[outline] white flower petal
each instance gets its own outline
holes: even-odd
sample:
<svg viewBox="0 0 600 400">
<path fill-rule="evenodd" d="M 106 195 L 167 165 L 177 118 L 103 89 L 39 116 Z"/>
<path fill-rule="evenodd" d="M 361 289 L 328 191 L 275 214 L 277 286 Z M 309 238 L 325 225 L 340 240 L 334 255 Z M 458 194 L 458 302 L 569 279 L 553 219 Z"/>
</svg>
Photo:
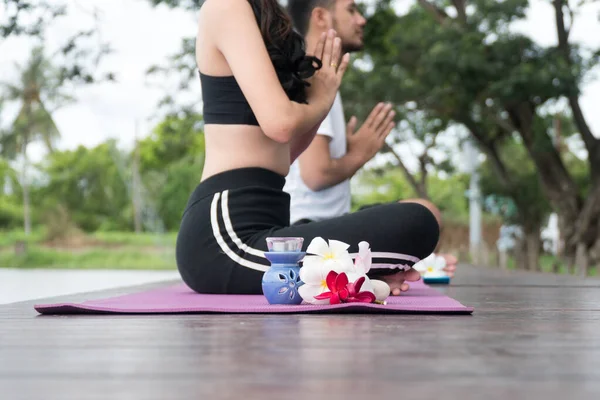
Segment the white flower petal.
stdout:
<svg viewBox="0 0 600 400">
<path fill-rule="evenodd" d="M 420 273 L 421 273 L 425 272 L 427 268 L 426 268 L 425 264 L 421 261 L 417 263 L 416 262 L 413 266 L 413 270 L 414 269 Z"/>
<path fill-rule="evenodd" d="M 435 259 L 435 254 L 432 254 L 427 257 L 421 260 L 417 263 L 413 265 L 414 269 L 420 272 L 426 272 L 428 268 L 428 267 L 432 266 L 433 263 Z"/>
<path fill-rule="evenodd" d="M 328 253 L 330 252 L 329 246 L 328 246 L 326 241 L 323 238 L 319 237 L 315 237 L 311 242 L 308 247 L 306 251 L 307 254 L 315 254 L 320 256 L 324 256 Z"/>
<path fill-rule="evenodd" d="M 433 261 L 433 266 L 434 270 L 438 271 L 442 271 L 445 266 L 446 268 L 446 261 L 444 257 L 442 256 L 437 256 L 434 262 Z"/>
<path fill-rule="evenodd" d="M 355 264 L 355 268 L 357 272 L 366 273 L 370 270 L 372 263 L 372 256 L 371 251 L 369 247 L 369 243 L 365 241 L 359 242 L 359 251 L 356 257 Z"/>
<path fill-rule="evenodd" d="M 343 242 L 336 240 L 329 240 L 329 246 L 330 250 L 336 257 L 336 258 L 341 256 L 344 254 L 348 254 L 347 250 L 350 246 L 347 244 Z"/>
<path fill-rule="evenodd" d="M 442 270 L 446 265 L 446 259 L 442 256 L 438 256 L 434 253 L 433 253 L 413 266 L 413 268 L 420 272 L 423 277 L 429 278 L 442 277 L 447 276 L 446 272 Z"/>
<path fill-rule="evenodd" d="M 323 266 L 325 261 L 323 257 L 314 255 L 309 255 L 305 256 L 302 262 L 302 266 L 305 267 L 321 267 Z"/>
<path fill-rule="evenodd" d="M 351 257 L 349 260 L 331 259 L 324 260 L 323 268 L 329 271 L 334 271 L 338 274 L 344 272 L 354 272 L 354 268 Z"/>
<path fill-rule="evenodd" d="M 306 284 L 316 284 L 321 285 L 322 281 L 324 281 L 328 272 L 321 266 L 307 266 L 305 265 L 299 269 L 300 280 Z"/>
<path fill-rule="evenodd" d="M 426 272 L 424 275 L 423 273 L 423 277 L 428 278 L 440 278 L 445 277 L 448 275 L 443 271 L 435 271 L 431 272 Z"/>
<path fill-rule="evenodd" d="M 339 257 L 337 261 L 340 265 L 343 270 L 351 272 L 355 271 L 354 262 L 352 258 L 349 254 L 346 254 L 345 256 Z"/>
<path fill-rule="evenodd" d="M 329 290 L 325 286 L 325 291 L 321 285 L 310 285 L 304 284 L 298 288 L 298 292 L 304 301 L 313 304 L 329 304 L 329 299 L 322 300 L 318 300 L 313 297 Z"/>
</svg>

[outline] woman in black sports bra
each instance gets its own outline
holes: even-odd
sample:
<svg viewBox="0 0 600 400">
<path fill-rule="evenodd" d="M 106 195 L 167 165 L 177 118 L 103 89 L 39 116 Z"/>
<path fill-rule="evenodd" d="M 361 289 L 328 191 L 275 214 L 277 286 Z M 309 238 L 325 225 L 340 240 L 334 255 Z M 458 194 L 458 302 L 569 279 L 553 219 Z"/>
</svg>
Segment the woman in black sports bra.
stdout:
<svg viewBox="0 0 600 400">
<path fill-rule="evenodd" d="M 276 0 L 206 0 L 200 12 L 196 51 L 204 105 L 206 156 L 201 182 L 191 195 L 184 211 L 177 240 L 176 255 L 178 268 L 185 283 L 199 293 L 261 294 L 261 277 L 270 264 L 264 256 L 267 237 L 304 237 L 304 248 L 316 237 L 339 240 L 351 245 L 349 252 L 356 252 L 359 241 L 369 241 L 373 255 L 373 266 L 369 274 L 386 280 L 392 289 L 402 287 L 403 280 L 415 280 L 420 277 L 411 267 L 416 262 L 432 253 L 439 239 L 439 229 L 436 219 L 428 209 L 418 203 L 397 203 L 378 206 L 330 220 L 289 227 L 289 195 L 282 190 L 291 163 L 307 147 L 332 105 L 349 61 L 349 54 L 341 55 L 341 43 L 333 31 L 323 35 L 315 49 L 308 49 L 310 56 L 306 54 L 302 37 L 293 30 L 289 19 Z"/>
</svg>

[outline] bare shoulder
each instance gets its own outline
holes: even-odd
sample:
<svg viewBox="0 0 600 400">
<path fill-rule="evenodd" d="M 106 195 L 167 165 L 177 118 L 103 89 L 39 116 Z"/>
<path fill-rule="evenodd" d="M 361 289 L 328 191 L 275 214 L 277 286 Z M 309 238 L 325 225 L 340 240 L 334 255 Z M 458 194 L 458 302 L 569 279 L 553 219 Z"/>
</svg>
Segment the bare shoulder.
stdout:
<svg viewBox="0 0 600 400">
<path fill-rule="evenodd" d="M 199 69 L 210 75 L 231 75 L 231 70 L 219 47 L 219 42 L 223 42 L 223 36 L 228 37 L 241 37 L 239 30 L 249 26 L 252 30 L 257 30 L 254 14 L 251 6 L 248 0 L 206 0 L 201 7 L 198 19 L 198 28 L 196 40 L 196 59 Z"/>
<path fill-rule="evenodd" d="M 243 26 L 256 25 L 254 13 L 248 0 L 206 0 L 203 4 L 200 11 L 198 19 L 198 35 L 214 39 L 223 34 L 234 34 L 240 24 Z"/>
<path fill-rule="evenodd" d="M 252 8 L 248 0 L 206 0 L 202 6 L 201 11 L 201 16 L 213 18 L 223 18 L 233 14 L 235 15 L 252 13 Z"/>
</svg>

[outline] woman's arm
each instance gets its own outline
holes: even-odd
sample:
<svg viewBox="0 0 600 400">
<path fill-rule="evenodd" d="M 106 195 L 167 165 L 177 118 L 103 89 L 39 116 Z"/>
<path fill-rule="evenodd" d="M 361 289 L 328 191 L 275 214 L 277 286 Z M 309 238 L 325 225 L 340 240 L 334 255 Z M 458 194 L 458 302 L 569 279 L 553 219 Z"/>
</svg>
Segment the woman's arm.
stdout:
<svg viewBox="0 0 600 400">
<path fill-rule="evenodd" d="M 245 0 L 213 0 L 205 3 L 204 7 L 208 7 L 204 20 L 210 24 L 208 31 L 211 39 L 228 62 L 230 68 L 265 134 L 274 140 L 283 143 L 289 143 L 293 138 L 310 130 L 325 116 L 332 104 L 348 61 L 347 56 L 337 69 L 325 64 L 310 80 L 312 86 L 308 94 L 309 104 L 302 104 L 291 101 L 281 86 L 270 58 L 250 4 Z M 323 61 L 335 57 L 334 51 L 341 52 L 340 41 L 329 34 L 326 39 L 321 41 L 316 51 L 317 58 L 322 53 Z"/>
<path fill-rule="evenodd" d="M 292 163 L 307 149 L 314 139 L 317 132 L 322 123 L 325 118 L 322 118 L 316 125 L 303 135 L 296 136 L 291 142 L 290 149 L 290 158 Z"/>
</svg>

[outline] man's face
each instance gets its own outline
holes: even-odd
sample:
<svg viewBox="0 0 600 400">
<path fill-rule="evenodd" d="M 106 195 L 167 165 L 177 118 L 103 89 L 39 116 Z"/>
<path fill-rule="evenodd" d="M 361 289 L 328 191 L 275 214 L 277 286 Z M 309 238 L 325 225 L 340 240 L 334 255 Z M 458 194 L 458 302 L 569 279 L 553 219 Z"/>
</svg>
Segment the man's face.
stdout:
<svg viewBox="0 0 600 400">
<path fill-rule="evenodd" d="M 364 45 L 363 38 L 363 30 L 366 23 L 366 19 L 360 13 L 354 0 L 337 0 L 334 5 L 332 11 L 332 24 L 338 35 L 341 39 L 344 52 L 352 52 L 362 50 Z"/>
</svg>

